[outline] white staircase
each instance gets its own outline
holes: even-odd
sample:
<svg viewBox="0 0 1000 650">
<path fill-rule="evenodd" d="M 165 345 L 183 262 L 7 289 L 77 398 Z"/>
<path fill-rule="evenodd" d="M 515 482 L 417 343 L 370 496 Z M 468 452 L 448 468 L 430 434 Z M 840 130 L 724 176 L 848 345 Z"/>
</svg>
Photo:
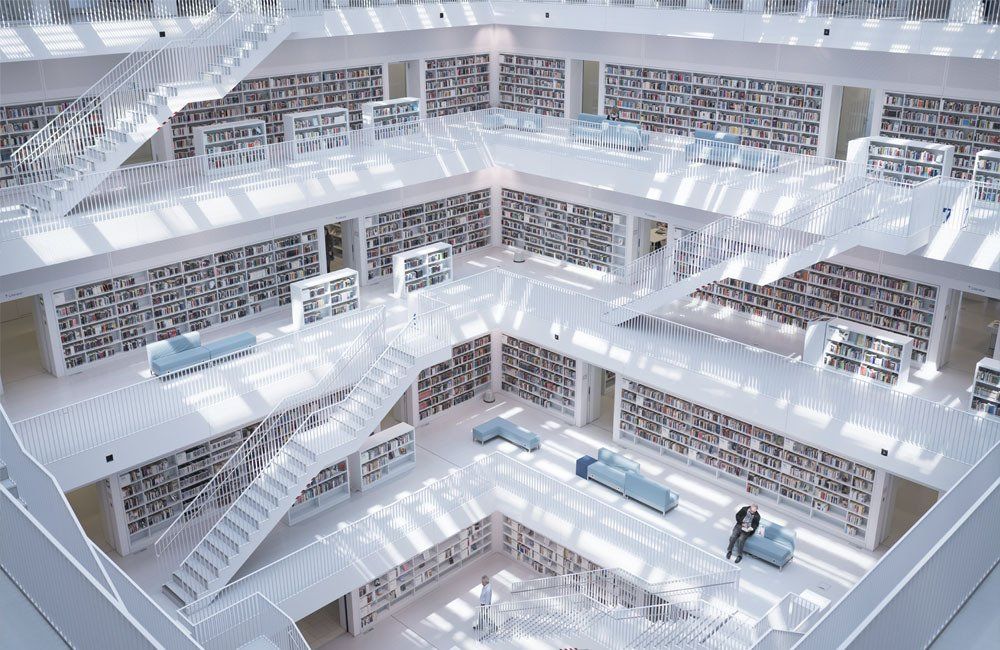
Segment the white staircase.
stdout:
<svg viewBox="0 0 1000 650">
<path fill-rule="evenodd" d="M 175 113 L 190 102 L 221 98 L 281 43 L 290 31 L 290 24 L 281 4 L 262 0 L 221 0 L 218 7 L 206 16 L 189 35 L 160 44 L 161 39 L 150 40 L 127 57 L 11 155 L 20 182 L 28 186 L 27 212 L 34 217 L 58 218 L 66 214 L 95 190 L 109 173 L 117 169 Z"/>
</svg>

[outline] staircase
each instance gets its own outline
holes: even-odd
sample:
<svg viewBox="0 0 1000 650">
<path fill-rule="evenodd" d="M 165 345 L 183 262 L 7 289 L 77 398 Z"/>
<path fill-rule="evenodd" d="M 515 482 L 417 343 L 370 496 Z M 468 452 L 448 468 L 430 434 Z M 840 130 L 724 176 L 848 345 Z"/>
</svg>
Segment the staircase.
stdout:
<svg viewBox="0 0 1000 650">
<path fill-rule="evenodd" d="M 156 132 L 172 115 L 190 102 L 218 99 L 226 94 L 285 39 L 291 28 L 281 4 L 263 0 L 221 0 L 190 34 L 162 43 L 159 38 L 149 40 L 128 56 L 12 154 L 14 169 L 27 191 L 25 210 L 35 219 L 63 217 L 99 186 L 101 182 Z"/>
<path fill-rule="evenodd" d="M 431 329 L 412 320 L 389 345 L 365 346 L 351 362 L 365 370 L 342 400 L 313 411 L 266 457 L 256 453 L 254 463 L 229 474 L 246 486 L 208 527 L 204 526 L 205 514 L 186 510 L 179 523 L 202 517 L 201 530 L 208 529 L 166 583 L 165 590 L 179 601 L 188 604 L 225 585 L 289 509 L 307 484 L 324 468 L 358 450 L 361 438 L 376 429 L 387 412 L 417 378 L 420 369 L 446 360 L 450 353 L 449 345 L 433 336 Z M 226 493 L 218 486 L 213 486 L 201 502 L 216 500 L 215 494 Z M 157 555 L 162 553 L 161 543 L 166 534 L 157 543 Z M 175 532 L 166 545 L 179 536 Z"/>
<path fill-rule="evenodd" d="M 4 487 L 15 499 L 19 498 L 16 484 L 9 474 L 6 464 L 0 458 L 0 486 Z"/>
</svg>

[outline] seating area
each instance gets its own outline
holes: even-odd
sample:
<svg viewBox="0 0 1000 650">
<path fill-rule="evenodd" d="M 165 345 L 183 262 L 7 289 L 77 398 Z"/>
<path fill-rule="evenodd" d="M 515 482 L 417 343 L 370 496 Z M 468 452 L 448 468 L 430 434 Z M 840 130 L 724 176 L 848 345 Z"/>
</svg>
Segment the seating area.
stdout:
<svg viewBox="0 0 1000 650">
<path fill-rule="evenodd" d="M 685 146 L 685 159 L 689 162 L 698 162 L 715 165 L 736 167 L 756 171 L 774 171 L 778 167 L 779 159 L 776 153 L 766 150 L 741 147 L 741 137 L 737 134 L 698 129 L 694 130 L 695 141 Z"/>
<path fill-rule="evenodd" d="M 244 332 L 208 343 L 201 343 L 200 332 L 189 332 L 165 340 L 152 343 L 146 346 L 147 357 L 150 369 L 154 376 L 162 376 L 179 372 L 205 362 L 218 360 L 228 357 L 252 347 L 257 343 L 255 334 Z"/>
<path fill-rule="evenodd" d="M 541 119 L 529 116 L 507 115 L 493 113 L 486 116 L 483 120 L 483 128 L 490 130 L 510 129 L 531 132 L 537 132 L 541 130 Z"/>
<path fill-rule="evenodd" d="M 595 115 L 581 112 L 577 118 L 578 122 L 569 129 L 573 140 L 605 147 L 635 151 L 646 149 L 649 144 L 649 134 L 641 129 L 638 125 L 613 121 L 602 115 Z"/>
<path fill-rule="evenodd" d="M 664 486 L 641 475 L 639 463 L 607 448 L 600 448 L 597 459 L 582 463 L 578 460 L 578 467 L 586 464 L 586 479 L 596 481 L 620 492 L 627 498 L 633 499 L 665 514 L 678 506 L 679 496 Z"/>
<path fill-rule="evenodd" d="M 762 519 L 758 527 L 757 533 L 748 538 L 744 546 L 744 553 L 755 557 L 776 566 L 780 569 L 790 562 L 794 554 L 796 543 L 796 536 L 794 531 L 778 524 Z"/>
<path fill-rule="evenodd" d="M 495 438 L 500 438 L 512 443 L 530 452 L 540 448 L 540 436 L 501 417 L 497 417 L 472 428 L 473 440 L 483 444 Z"/>
</svg>

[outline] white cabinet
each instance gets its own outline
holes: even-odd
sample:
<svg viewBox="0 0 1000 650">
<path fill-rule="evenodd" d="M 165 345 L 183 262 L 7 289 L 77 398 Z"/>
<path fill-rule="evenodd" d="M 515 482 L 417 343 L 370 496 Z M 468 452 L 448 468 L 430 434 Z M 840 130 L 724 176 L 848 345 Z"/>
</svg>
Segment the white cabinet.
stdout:
<svg viewBox="0 0 1000 650">
<path fill-rule="evenodd" d="M 267 137 L 265 121 L 257 119 L 253 119 L 214 125 L 198 127 L 194 129 L 195 147 L 196 155 L 201 157 L 203 170 L 206 174 L 215 175 L 231 174 L 238 170 L 262 168 L 268 161 Z"/>
<path fill-rule="evenodd" d="M 975 200 L 994 208 L 1000 203 L 1000 151 L 984 150 L 976 154 L 973 180 L 977 183 Z"/>
<path fill-rule="evenodd" d="M 349 145 L 349 117 L 347 108 L 328 108 L 319 110 L 291 113 L 286 113 L 283 118 L 284 124 L 284 132 L 286 140 L 294 142 L 292 154 L 296 157 L 303 157 Z"/>
<path fill-rule="evenodd" d="M 955 146 L 913 140 L 875 136 L 855 139 L 848 143 L 847 161 L 872 168 L 868 173 L 879 172 L 884 176 L 893 180 L 909 184 L 915 184 L 937 176 L 950 176 L 954 157 Z"/>
<path fill-rule="evenodd" d="M 394 295 L 398 298 L 404 298 L 407 294 L 423 288 L 450 281 L 453 273 L 453 254 L 452 247 L 449 243 L 440 242 L 393 255 L 392 262 L 394 285 Z"/>
<path fill-rule="evenodd" d="M 840 319 L 812 321 L 807 328 L 803 358 L 807 363 L 836 370 L 892 385 L 907 382 L 913 346 L 913 338 Z"/>
<path fill-rule="evenodd" d="M 290 285 L 293 320 L 293 324 L 296 328 L 359 308 L 360 303 L 357 271 L 348 268 L 299 281 Z"/>
</svg>

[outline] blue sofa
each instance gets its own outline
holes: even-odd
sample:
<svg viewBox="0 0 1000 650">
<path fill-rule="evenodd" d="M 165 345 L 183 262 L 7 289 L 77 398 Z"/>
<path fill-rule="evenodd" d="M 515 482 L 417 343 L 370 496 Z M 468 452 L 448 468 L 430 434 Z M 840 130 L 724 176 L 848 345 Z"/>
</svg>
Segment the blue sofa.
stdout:
<svg viewBox="0 0 1000 650">
<path fill-rule="evenodd" d="M 571 126 L 570 133 L 574 140 L 594 144 L 601 146 L 626 149 L 636 151 L 647 148 L 649 143 L 649 134 L 640 129 L 638 125 L 608 120 L 607 116 L 580 113 L 578 117 L 578 123 Z"/>
<path fill-rule="evenodd" d="M 535 433 L 521 427 L 501 417 L 496 417 L 473 428 L 473 440 L 482 444 L 498 437 L 504 439 L 529 451 L 533 451 L 540 448 L 540 437 Z"/>
<path fill-rule="evenodd" d="M 740 135 L 695 128 L 694 136 L 695 140 L 685 146 L 685 157 L 686 161 L 726 166 L 732 166 L 757 171 L 772 171 L 777 168 L 779 161 L 777 153 L 766 150 L 739 146 L 741 142 Z"/>
<path fill-rule="evenodd" d="M 674 493 L 664 486 L 636 472 L 630 471 L 626 473 L 624 489 L 625 496 L 645 504 L 665 514 L 676 507 L 679 502 L 679 496 Z"/>
<path fill-rule="evenodd" d="M 507 128 L 521 131 L 534 132 L 540 131 L 541 118 L 535 118 L 530 116 L 516 115 L 504 115 L 497 113 L 491 113 L 483 118 L 483 128 L 490 130 L 498 130 Z"/>
<path fill-rule="evenodd" d="M 250 333 L 244 332 L 206 344 L 201 343 L 200 332 L 191 332 L 146 345 L 147 359 L 153 376 L 160 376 L 181 371 L 204 362 L 223 359 L 250 348 L 256 345 L 256 336 Z"/>
<path fill-rule="evenodd" d="M 614 489 L 620 492 L 627 498 L 633 499 L 653 508 L 664 514 L 677 506 L 680 498 L 664 486 L 640 474 L 640 467 L 639 463 L 609 449 L 601 448 L 598 453 L 598 459 L 587 467 L 587 477 Z"/>
<path fill-rule="evenodd" d="M 744 553 L 751 555 L 776 566 L 781 570 L 793 557 L 796 544 L 796 535 L 791 529 L 762 519 L 759 524 L 759 528 L 765 529 L 763 535 L 755 534 L 747 539 L 744 546 Z"/>
<path fill-rule="evenodd" d="M 638 473 L 640 468 L 639 463 L 631 460 L 620 454 L 606 448 L 601 448 L 598 453 L 598 460 L 587 468 L 587 478 L 594 480 L 620 492 L 624 493 L 626 473 L 630 471 Z"/>
</svg>

